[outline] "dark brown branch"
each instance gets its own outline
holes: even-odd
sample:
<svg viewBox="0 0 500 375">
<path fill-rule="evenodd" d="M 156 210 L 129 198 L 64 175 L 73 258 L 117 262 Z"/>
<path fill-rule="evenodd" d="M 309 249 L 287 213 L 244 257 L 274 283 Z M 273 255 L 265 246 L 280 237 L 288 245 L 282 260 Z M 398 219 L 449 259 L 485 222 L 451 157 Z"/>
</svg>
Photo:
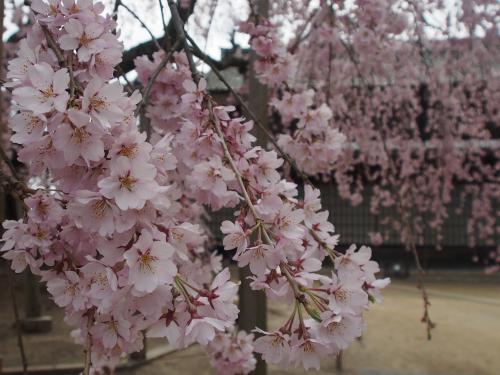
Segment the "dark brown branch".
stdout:
<svg viewBox="0 0 500 375">
<path fill-rule="evenodd" d="M 170 41 L 176 40 L 176 32 L 174 27 L 172 17 L 167 26 L 167 34 L 159 38 L 142 43 L 124 52 L 122 61 L 120 65 L 121 70 L 125 73 L 132 71 L 135 68 L 134 63 L 135 58 L 144 55 L 151 56 L 155 49 L 156 44 L 163 45 L 167 50 L 173 43 Z M 179 9 L 179 15 L 184 24 L 188 19 L 192 15 L 196 1 L 192 0 L 189 7 Z"/>
<path fill-rule="evenodd" d="M 165 15 L 164 8 L 162 0 L 158 0 L 159 5 L 160 9 L 161 16 L 164 33 L 164 35 L 168 35 L 168 29 L 167 24 L 165 19 Z M 164 45 L 163 46 L 164 48 L 168 48 Z"/>
<path fill-rule="evenodd" d="M 35 193 L 36 191 L 27 187 L 22 181 L 14 179 L 14 178 L 8 175 L 0 169 L 0 188 L 7 192 L 13 193 L 15 195 L 21 200 Z"/>
<path fill-rule="evenodd" d="M 46 39 L 49 46 L 54 52 L 57 58 L 60 65 L 64 65 L 66 63 L 66 59 L 64 58 L 63 53 L 53 38 L 52 35 L 48 29 L 46 25 L 41 25 L 41 28 L 44 34 Z"/>
<path fill-rule="evenodd" d="M 3 148 L 1 146 L 0 149 L 0 158 L 3 160 L 10 170 L 13 176 L 16 180 L 20 180 L 17 174 L 17 172 L 12 162 L 5 152 Z"/>
<path fill-rule="evenodd" d="M 176 3 L 172 0 L 168 0 L 168 5 L 170 9 L 172 17 L 171 17 L 177 36 L 181 43 L 185 52 L 192 75 L 195 82 L 198 83 L 200 78 L 200 75 L 196 68 L 194 61 L 192 52 L 190 50 L 187 40 L 186 33 L 184 29 L 184 22 L 180 16 L 178 7 Z"/>
</svg>

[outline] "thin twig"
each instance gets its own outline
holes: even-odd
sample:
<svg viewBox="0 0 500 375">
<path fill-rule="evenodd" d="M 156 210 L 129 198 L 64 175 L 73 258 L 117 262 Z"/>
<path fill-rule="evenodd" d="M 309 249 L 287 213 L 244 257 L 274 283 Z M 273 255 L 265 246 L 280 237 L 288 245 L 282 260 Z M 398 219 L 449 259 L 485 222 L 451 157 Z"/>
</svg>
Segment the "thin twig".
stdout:
<svg viewBox="0 0 500 375">
<path fill-rule="evenodd" d="M 419 54 L 422 62 L 425 68 L 426 75 L 430 78 L 430 70 L 432 66 L 432 62 L 428 60 L 427 56 L 431 56 L 429 50 L 425 47 L 422 34 L 419 30 L 418 22 L 420 21 L 425 22 L 422 20 L 423 16 L 419 11 L 418 7 L 413 1 L 409 0 L 408 1 L 413 10 L 412 12 L 415 18 L 415 27 L 417 38 L 417 46 L 419 50 Z"/>
<path fill-rule="evenodd" d="M 214 15 L 218 5 L 218 0 L 214 0 L 211 4 L 208 14 L 209 24 L 208 24 L 206 33 L 204 36 L 204 47 L 203 49 L 205 52 L 208 45 L 208 40 L 213 22 L 215 19 Z"/>
<path fill-rule="evenodd" d="M 54 39 L 51 33 L 48 29 L 46 25 L 40 25 L 49 46 L 54 52 L 57 58 L 60 65 L 64 65 L 66 64 L 66 60 L 64 57 L 63 53 Z"/>
<path fill-rule="evenodd" d="M 74 99 L 75 91 L 75 86 L 74 81 L 75 83 L 73 68 L 73 53 L 70 53 L 68 57 L 68 65 L 67 63 L 70 79 L 70 102 Z"/>
<path fill-rule="evenodd" d="M 158 42 L 156 38 L 151 31 L 147 26 L 136 13 L 120 0 L 117 0 L 118 5 L 121 6 L 127 10 L 141 25 L 149 34 L 158 50 L 161 50 L 162 48 Z"/>
<path fill-rule="evenodd" d="M 421 291 L 422 298 L 423 302 L 423 315 L 421 321 L 426 324 L 427 339 L 431 340 L 432 336 L 431 331 L 435 327 L 435 323 L 431 320 L 429 310 L 430 303 L 426 287 L 424 283 L 425 275 L 425 271 L 422 266 L 420 261 L 420 257 L 416 246 L 408 209 L 405 210 L 401 202 L 402 198 L 400 195 L 399 204 L 400 210 L 403 220 L 404 225 L 407 229 L 407 234 L 410 238 L 406 241 L 409 249 L 413 255 L 418 274 L 417 278 L 418 282 L 418 287 Z"/>
<path fill-rule="evenodd" d="M 21 320 L 19 315 L 19 311 L 15 294 L 14 285 L 14 280 L 11 269 L 8 269 L 7 272 L 8 281 L 10 292 L 11 298 L 11 302 L 14 314 L 15 321 L 15 325 L 17 336 L 17 343 L 20 353 L 23 371 L 23 375 L 28 375 L 28 363 L 27 359 L 22 335 L 22 331 Z"/>
<path fill-rule="evenodd" d="M 307 28 L 318 12 L 318 9 L 314 9 L 311 13 L 308 18 L 300 28 L 295 32 L 296 36 L 294 41 L 288 49 L 289 52 L 293 53 L 300 44 L 301 42 L 307 38 L 308 34 L 304 34 L 307 29 Z"/>
<path fill-rule="evenodd" d="M 173 0 L 168 0 L 168 5 L 170 9 L 172 16 L 172 21 L 177 34 L 177 36 L 182 44 L 185 51 L 188 62 L 194 81 L 198 83 L 200 79 L 200 74 L 196 68 L 193 57 L 187 42 L 187 34 L 184 29 L 184 24 L 181 18 L 178 10 L 177 5 Z"/>
<path fill-rule="evenodd" d="M 160 9 L 162 22 L 164 33 L 165 38 L 165 42 L 166 42 L 168 33 L 168 27 L 165 19 L 165 15 L 164 8 L 162 0 L 158 0 L 159 5 Z M 165 43 L 164 44 L 165 46 Z"/>
<path fill-rule="evenodd" d="M 224 155 L 235 175 L 239 186 L 242 191 L 243 196 L 250 210 L 256 221 L 258 221 L 259 217 L 248 192 L 245 185 L 242 177 L 230 152 L 223 133 L 221 127 L 220 122 L 217 116 L 213 112 L 213 105 L 211 99 L 212 98 L 208 98 L 207 103 L 209 114 L 210 119 L 213 124 L 213 127 L 217 134 L 220 139 L 221 144 L 223 149 Z"/>
<path fill-rule="evenodd" d="M 84 364 L 83 375 L 89 375 L 92 364 L 91 363 L 91 355 L 92 341 L 92 337 L 90 331 L 92 327 L 94 319 L 93 315 L 93 311 L 88 311 L 87 316 L 88 320 L 87 323 L 86 342 L 84 350 Z"/>
<path fill-rule="evenodd" d="M 349 60 L 353 63 L 354 66 L 359 78 L 362 85 L 366 87 L 368 86 L 367 82 L 361 70 L 359 63 L 356 58 L 354 50 L 341 38 L 339 38 L 339 39 L 341 43 L 348 55 Z"/>
<path fill-rule="evenodd" d="M 118 16 L 118 9 L 120 4 L 120 0 L 115 0 L 113 8 L 113 19 L 116 23 L 117 22 Z M 115 29 L 114 31 L 116 31 Z"/>
<path fill-rule="evenodd" d="M 135 89 L 131 82 L 130 82 L 126 76 L 126 74 L 120 66 L 121 65 L 117 65 L 116 68 L 116 70 L 119 74 L 120 75 L 116 77 L 118 78 L 122 77 L 125 81 L 128 93 L 131 94 L 133 93 Z"/>
</svg>

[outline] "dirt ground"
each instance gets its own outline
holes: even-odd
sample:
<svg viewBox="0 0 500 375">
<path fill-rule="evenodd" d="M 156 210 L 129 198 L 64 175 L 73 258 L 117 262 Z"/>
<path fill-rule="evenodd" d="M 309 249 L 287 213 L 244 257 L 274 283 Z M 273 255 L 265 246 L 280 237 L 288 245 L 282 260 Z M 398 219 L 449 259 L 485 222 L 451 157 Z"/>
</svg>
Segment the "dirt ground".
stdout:
<svg viewBox="0 0 500 375">
<path fill-rule="evenodd" d="M 344 354 L 343 365 L 345 374 L 382 375 L 499 375 L 500 369 L 500 283 L 434 282 L 427 283 L 431 301 L 431 317 L 437 324 L 431 341 L 427 341 L 425 329 L 420 322 L 422 303 L 419 292 L 411 282 L 395 281 L 386 291 L 384 303 L 373 307 L 366 315 L 368 328 L 361 341 L 353 344 Z M 25 335 L 29 364 L 54 364 L 64 362 L 78 362 L 81 358 L 81 348 L 72 343 L 68 335 L 69 329 L 63 324 L 61 312 L 49 303 L 45 311 L 54 317 L 54 328 L 52 333 L 44 335 Z M 215 374 L 200 348 L 196 346 L 168 355 L 139 368 L 119 372 L 128 375 L 139 375 Z M 20 364 L 12 322 L 12 309 L 3 302 L 0 314 L 0 354 L 5 366 L 16 366 Z M 286 318 L 286 307 L 271 303 L 269 310 L 269 326 L 275 327 Z M 323 362 L 320 374 L 330 374 L 336 371 L 335 358 Z M 289 374 L 303 374 L 303 369 L 282 369 L 271 367 L 270 373 L 274 375 Z M 6 296 L 2 296 L 2 301 L 7 301 Z M 160 345 L 157 341 L 150 346 Z"/>
</svg>

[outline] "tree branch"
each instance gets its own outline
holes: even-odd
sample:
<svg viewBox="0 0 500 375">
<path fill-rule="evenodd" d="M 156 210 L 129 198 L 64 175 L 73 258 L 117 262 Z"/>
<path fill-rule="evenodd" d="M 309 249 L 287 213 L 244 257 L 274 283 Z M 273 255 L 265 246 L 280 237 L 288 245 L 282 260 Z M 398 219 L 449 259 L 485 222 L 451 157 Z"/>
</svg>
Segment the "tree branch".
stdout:
<svg viewBox="0 0 500 375">
<path fill-rule="evenodd" d="M 196 68 L 193 57 L 192 53 L 187 42 L 186 33 L 184 29 L 184 23 L 180 17 L 177 5 L 173 0 L 168 0 L 168 5 L 171 11 L 173 24 L 178 37 L 180 41 L 183 46 L 194 81 L 198 84 L 200 77 L 200 75 Z"/>
<path fill-rule="evenodd" d="M 177 39 L 172 17 L 167 26 L 167 33 L 159 38 L 142 43 L 124 52 L 120 67 L 123 72 L 127 73 L 135 68 L 134 61 L 138 56 L 146 55 L 151 56 L 155 48 L 156 44 L 162 45 L 168 49 L 171 41 Z M 192 14 L 197 0 L 192 0 L 189 7 L 177 10 L 181 19 L 184 24 Z"/>
<path fill-rule="evenodd" d="M 165 37 L 166 36 L 168 35 L 168 30 L 167 25 L 165 19 L 165 15 L 164 8 L 162 0 L 158 0 L 159 6 L 160 8 L 162 23 Z M 164 48 L 168 48 L 165 46 L 164 44 Z"/>
<path fill-rule="evenodd" d="M 88 319 L 87 323 L 86 342 L 84 352 L 84 364 L 83 375 L 90 375 L 90 370 L 92 365 L 91 362 L 92 337 L 90 331 L 92 327 L 94 320 L 94 312 L 90 310 L 86 313 Z"/>
</svg>

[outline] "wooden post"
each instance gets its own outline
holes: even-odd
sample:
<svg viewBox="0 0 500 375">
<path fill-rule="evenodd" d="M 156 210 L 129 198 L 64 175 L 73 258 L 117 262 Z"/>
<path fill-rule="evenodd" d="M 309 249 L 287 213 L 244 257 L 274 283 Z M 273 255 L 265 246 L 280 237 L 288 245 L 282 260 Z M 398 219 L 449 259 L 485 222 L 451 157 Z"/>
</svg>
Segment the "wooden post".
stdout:
<svg viewBox="0 0 500 375">
<path fill-rule="evenodd" d="M 42 314 L 41 297 L 38 285 L 39 285 L 33 274 L 28 270 L 25 273 L 25 285 L 24 289 L 25 299 L 25 304 L 24 308 L 25 312 L 25 317 L 29 319 L 30 318 L 39 318 Z"/>
<path fill-rule="evenodd" d="M 147 359 L 147 340 L 146 336 L 144 336 L 143 341 L 143 349 L 137 352 L 134 352 L 129 355 L 129 360 L 134 361 L 143 361 Z"/>
<path fill-rule="evenodd" d="M 238 319 L 238 327 L 250 333 L 256 326 L 266 331 L 267 327 L 267 303 L 265 293 L 261 291 L 254 291 L 250 288 L 248 279 L 247 278 L 252 275 L 248 267 L 240 268 L 240 272 L 239 272 L 241 283 L 239 290 L 239 305 L 240 311 Z M 265 362 L 257 354 L 257 363 L 256 370 L 251 374 L 256 375 L 267 375 L 267 367 Z"/>
<path fill-rule="evenodd" d="M 247 266 L 245 268 L 240 269 L 240 277 L 241 283 L 239 291 L 239 301 L 240 313 L 238 321 L 239 328 L 249 332 L 256 327 L 267 330 L 267 303 L 265 293 L 261 291 L 254 291 L 250 289 L 248 278 L 252 274 Z M 249 81 L 249 94 L 248 101 L 249 107 L 261 122 L 266 126 L 268 117 L 268 95 L 267 88 L 258 81 L 255 72 L 251 66 Z M 257 11 L 259 15 L 266 17 L 268 16 L 269 5 L 268 0 L 257 0 Z M 267 365 L 257 354 L 257 365 L 253 375 L 267 375 Z M 266 136 L 262 130 L 255 126 L 254 133 L 257 139 L 257 144 L 263 147 L 266 145 Z M 253 51 L 251 58 L 252 63 L 256 56 Z"/>
<path fill-rule="evenodd" d="M 268 92 L 267 87 L 260 83 L 253 67 L 253 63 L 257 58 L 257 56 L 253 50 L 251 53 L 251 58 L 249 82 L 249 94 L 248 101 L 249 107 L 264 126 L 268 124 Z M 258 0 L 256 8 L 254 10 L 260 15 L 264 17 L 268 17 L 269 11 L 269 4 L 268 0 Z M 256 126 L 254 126 L 253 132 L 257 139 L 257 144 L 264 148 L 267 144 L 266 136 L 263 130 Z"/>
</svg>

